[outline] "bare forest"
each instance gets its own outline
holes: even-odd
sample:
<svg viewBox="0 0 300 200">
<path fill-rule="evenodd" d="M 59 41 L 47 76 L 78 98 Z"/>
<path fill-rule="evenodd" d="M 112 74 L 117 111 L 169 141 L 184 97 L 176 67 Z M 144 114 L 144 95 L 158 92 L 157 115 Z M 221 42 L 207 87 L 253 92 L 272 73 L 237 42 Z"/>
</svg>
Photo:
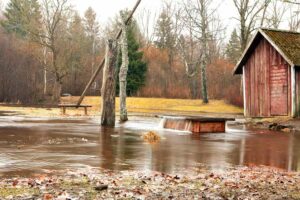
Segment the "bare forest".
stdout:
<svg viewBox="0 0 300 200">
<path fill-rule="evenodd" d="M 232 70 L 252 36 L 259 27 L 288 29 L 299 32 L 300 26 L 300 6 L 296 1 L 276 0 L 231 0 L 227 2 L 233 11 L 232 18 L 224 20 L 222 16 L 222 12 L 219 8 L 223 1 L 217 0 L 190 0 L 172 1 L 162 1 L 160 9 L 153 11 L 143 7 L 136 13 L 129 27 L 127 38 L 128 42 L 129 63 L 128 74 L 128 85 L 127 92 L 128 96 L 147 97 L 156 97 L 190 99 L 202 99 L 205 104 L 211 99 L 223 99 L 232 104 L 242 106 L 243 102 L 242 97 L 241 77 L 232 75 Z M 74 96 L 79 96 L 104 55 L 106 41 L 120 26 L 120 13 L 105 24 L 100 23 L 96 12 L 97 8 L 89 8 L 82 14 L 74 8 L 70 0 L 11 0 L 1 5 L 0 52 L 0 101 L 4 102 L 32 104 L 37 103 L 52 103 L 59 100 L 60 95 L 67 94 Z M 101 92 L 102 77 L 100 74 L 87 93 L 92 96 L 99 96 Z"/>
</svg>

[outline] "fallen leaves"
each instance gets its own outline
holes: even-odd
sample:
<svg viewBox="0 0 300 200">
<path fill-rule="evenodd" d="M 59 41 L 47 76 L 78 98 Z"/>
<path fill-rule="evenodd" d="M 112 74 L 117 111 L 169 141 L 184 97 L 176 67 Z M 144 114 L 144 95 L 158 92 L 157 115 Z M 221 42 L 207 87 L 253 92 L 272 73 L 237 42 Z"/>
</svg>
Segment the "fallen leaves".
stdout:
<svg viewBox="0 0 300 200">
<path fill-rule="evenodd" d="M 45 194 L 43 198 L 43 200 L 52 200 L 53 199 L 53 195 L 49 194 Z"/>
<path fill-rule="evenodd" d="M 14 187 L 17 186 L 17 185 L 19 181 L 15 179 L 12 184 Z"/>
<path fill-rule="evenodd" d="M 283 171 L 264 167 L 241 167 L 237 168 L 233 168 L 223 171 L 213 171 L 209 169 L 193 170 L 188 170 L 179 174 L 174 175 L 157 172 L 145 171 L 132 171 L 114 172 L 106 170 L 101 171 L 94 169 L 75 171 L 56 172 L 61 175 L 39 175 L 34 178 L 1 179 L 0 184 L 0 199 L 12 199 L 16 200 L 27 199 L 33 199 L 50 200 L 55 199 L 59 200 L 72 199 L 218 199 L 300 199 L 300 173 Z"/>
</svg>

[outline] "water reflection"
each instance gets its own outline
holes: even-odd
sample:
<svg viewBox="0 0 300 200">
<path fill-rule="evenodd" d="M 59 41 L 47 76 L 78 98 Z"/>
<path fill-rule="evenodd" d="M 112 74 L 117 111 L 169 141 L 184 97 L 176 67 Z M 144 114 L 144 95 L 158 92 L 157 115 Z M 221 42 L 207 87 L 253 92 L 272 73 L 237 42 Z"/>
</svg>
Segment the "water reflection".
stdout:
<svg viewBox="0 0 300 200">
<path fill-rule="evenodd" d="M 299 151 L 300 140 L 299 133 L 293 134 L 279 133 L 268 131 L 251 131 L 250 134 L 251 136 L 246 139 L 244 137 L 241 141 L 240 148 L 241 153 L 240 158 L 240 164 L 249 165 L 247 166 L 256 165 L 264 165 L 289 170 L 289 171 L 293 170 L 300 171 L 299 164 L 300 149 Z"/>
<path fill-rule="evenodd" d="M 247 130 L 243 127 L 235 127 L 229 126 L 227 133 L 194 135 L 180 132 L 162 130 L 158 128 L 159 120 L 155 119 L 136 119 L 112 129 L 100 128 L 96 120 L 43 120 L 13 119 L 9 118 L 1 118 L 0 129 L 0 175 L 29 175 L 33 173 L 40 173 L 42 169 L 64 169 L 68 168 L 75 169 L 89 166 L 117 170 L 127 170 L 131 169 L 160 171 L 165 172 L 175 172 L 202 164 L 215 168 L 222 168 L 234 165 L 265 165 L 283 169 L 300 171 L 300 134 L 291 134 L 263 131 Z M 140 135 L 150 130 L 157 131 L 164 139 L 155 145 L 151 145 L 144 142 Z"/>
<path fill-rule="evenodd" d="M 165 131 L 157 131 L 166 138 L 156 145 L 145 144 L 138 138 L 142 132 L 132 130 L 128 130 L 122 126 L 118 131 L 118 137 L 111 137 L 112 130 L 106 129 L 102 129 L 101 143 L 103 159 L 101 167 L 118 170 L 127 169 L 146 169 L 167 172 L 172 172 L 194 166 L 199 163 L 208 165 L 213 168 L 221 168 L 233 165 L 245 165 L 249 166 L 258 165 L 264 165 L 289 170 L 299 170 L 299 161 L 300 151 L 296 144 L 300 144 L 300 135 L 296 134 L 290 134 L 267 131 L 262 131 L 248 130 L 243 127 L 229 128 L 228 133 L 220 134 L 214 134 L 192 135 L 190 134 L 182 135 L 177 132 Z"/>
</svg>

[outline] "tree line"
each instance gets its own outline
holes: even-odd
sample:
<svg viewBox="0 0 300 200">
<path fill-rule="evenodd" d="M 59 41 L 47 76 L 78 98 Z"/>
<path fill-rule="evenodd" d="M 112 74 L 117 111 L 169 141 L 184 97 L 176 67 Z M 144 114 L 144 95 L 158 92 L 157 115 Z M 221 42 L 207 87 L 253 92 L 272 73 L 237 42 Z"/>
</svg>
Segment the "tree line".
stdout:
<svg viewBox="0 0 300 200">
<path fill-rule="evenodd" d="M 284 27 L 289 30 L 298 31 L 300 27 L 300 6 L 296 1 L 278 0 L 230 0 L 232 8 L 236 11 L 233 21 L 238 25 L 232 32 L 227 42 L 228 27 L 224 26 L 224 21 L 218 8 L 224 1 L 216 0 L 183 0 L 173 1 L 167 0 L 162 2 L 161 9 L 157 14 L 145 8 L 138 13 L 128 27 L 127 33 L 129 62 L 127 82 L 127 92 L 128 96 L 202 99 L 205 104 L 211 99 L 224 99 L 233 104 L 242 106 L 241 81 L 239 76 L 232 76 L 232 71 L 241 54 L 257 28 L 261 27 L 276 28 Z M 98 22 L 95 10 L 88 8 L 82 16 L 73 7 L 70 0 L 10 0 L 6 6 L 2 6 L 0 36 L 0 101 L 8 102 L 35 103 L 56 102 L 62 94 L 67 93 L 74 95 L 80 95 L 104 54 L 106 40 L 113 36 L 120 25 L 121 14 L 127 13 L 125 9 L 105 26 Z M 87 95 L 100 95 L 102 79 L 100 74 L 89 91 Z M 121 55 L 118 62 L 121 66 Z"/>
</svg>

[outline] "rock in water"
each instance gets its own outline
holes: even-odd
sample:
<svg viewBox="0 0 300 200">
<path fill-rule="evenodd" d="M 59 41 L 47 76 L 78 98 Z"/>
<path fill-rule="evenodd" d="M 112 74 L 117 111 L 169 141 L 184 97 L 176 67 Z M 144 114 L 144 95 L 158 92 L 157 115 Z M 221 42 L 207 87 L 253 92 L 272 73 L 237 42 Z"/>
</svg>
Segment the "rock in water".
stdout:
<svg viewBox="0 0 300 200">
<path fill-rule="evenodd" d="M 95 187 L 96 192 L 97 191 L 101 191 L 106 190 L 108 189 L 108 185 L 102 185 Z"/>
</svg>

